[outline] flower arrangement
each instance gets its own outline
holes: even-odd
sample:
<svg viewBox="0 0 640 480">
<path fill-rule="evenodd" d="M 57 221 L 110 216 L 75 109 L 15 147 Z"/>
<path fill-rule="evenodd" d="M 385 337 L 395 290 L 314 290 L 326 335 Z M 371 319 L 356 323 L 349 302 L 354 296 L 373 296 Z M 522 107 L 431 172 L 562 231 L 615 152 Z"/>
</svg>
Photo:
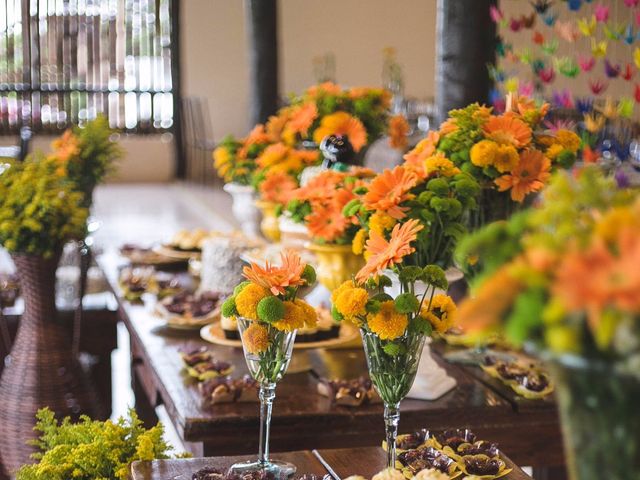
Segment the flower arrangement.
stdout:
<svg viewBox="0 0 640 480">
<path fill-rule="evenodd" d="M 533 194 L 540 191 L 548 182 L 552 171 L 573 165 L 580 146 L 580 139 L 574 132 L 564 129 L 546 131 L 541 127 L 548 110 L 548 103 L 538 106 L 531 100 L 524 97 L 509 96 L 505 113 L 495 116 L 490 108 L 476 103 L 462 109 L 450 111 L 448 118 L 441 126 L 438 132 L 432 132 L 405 156 L 407 163 L 424 169 L 424 160 L 436 154 L 442 155 L 452 161 L 456 167 L 476 178 L 482 188 L 479 203 L 478 217 L 472 224 L 482 225 L 494 219 L 506 218 Z"/>
<path fill-rule="evenodd" d="M 60 173 L 65 175 L 76 184 L 76 188 L 85 194 L 85 205 L 90 206 L 93 189 L 109 174 L 113 167 L 114 162 L 122 155 L 122 151 L 112 137 L 114 131 L 109 127 L 108 120 L 102 116 L 98 116 L 97 118 L 88 122 L 82 127 L 77 126 L 64 132 L 62 136 L 52 142 L 52 150 L 51 157 L 57 161 Z"/>
<path fill-rule="evenodd" d="M 60 250 L 66 241 L 73 238 L 80 238 L 84 233 L 88 211 L 84 206 L 84 195 L 75 189 L 75 183 L 70 183 L 60 170 L 58 159 L 51 157 L 46 157 L 37 153 L 30 156 L 22 163 L 8 163 L 0 165 L 0 243 L 10 252 L 24 253 L 46 257 L 50 257 Z"/>
<path fill-rule="evenodd" d="M 499 226 L 490 225 L 461 244 L 460 259 L 475 265 L 480 271 L 472 296 L 460 306 L 461 325 L 469 334 L 483 336 L 491 332 L 501 332 L 516 345 L 528 345 L 548 362 L 555 380 L 570 471 L 579 479 L 595 478 L 594 471 L 607 471 L 608 478 L 625 479 L 640 455 L 640 417 L 637 411 L 637 399 L 640 394 L 640 298 L 637 293 L 640 288 L 640 197 L 637 191 L 618 190 L 613 179 L 603 177 L 598 167 L 591 166 L 584 169 L 575 177 L 559 172 L 544 192 L 541 206 L 526 211 Z M 596 441 L 592 441 L 593 431 L 600 432 Z"/>
<path fill-rule="evenodd" d="M 413 252 L 412 242 L 424 227 L 414 218 L 394 227 L 391 240 L 378 255 L 378 269 L 372 269 L 368 263 L 356 276 L 354 280 L 348 280 L 332 292 L 332 314 L 336 320 L 351 322 L 360 328 L 371 378 L 385 405 L 385 422 L 387 426 L 388 466 L 393 468 L 395 464 L 395 439 L 397 431 L 400 401 L 408 394 L 416 375 L 425 338 L 435 331 L 444 332 L 454 325 L 456 314 L 456 306 L 450 297 L 437 291 L 447 291 L 448 285 L 444 271 L 436 265 L 428 265 L 424 268 L 404 264 L 404 259 Z M 400 293 L 394 298 L 383 291 L 385 287 L 391 286 L 391 279 L 382 273 L 387 268 L 392 268 L 398 276 L 400 284 Z"/>
<path fill-rule="evenodd" d="M 357 197 L 369 180 L 375 173 L 371 170 L 360 167 L 352 167 L 347 171 L 325 170 L 309 180 L 305 185 L 298 188 L 291 192 L 286 210 L 294 221 L 305 224 L 313 241 L 324 244 L 350 244 L 358 228 L 358 219 L 356 215 L 344 215 L 344 207 Z"/>
<path fill-rule="evenodd" d="M 243 346 L 248 355 L 258 355 L 260 364 L 256 379 L 260 381 L 266 379 L 275 382 L 282 373 L 277 346 L 282 336 L 305 326 L 313 326 L 318 321 L 315 309 L 297 296 L 299 287 L 311 285 L 315 282 L 315 270 L 310 265 L 304 264 L 296 252 L 286 251 L 281 254 L 281 264 L 277 266 L 267 262 L 264 268 L 254 263 L 244 269 L 244 275 L 247 280 L 236 287 L 233 295 L 224 302 L 221 313 L 227 317 L 240 317 L 249 322 L 242 335 Z"/>
<path fill-rule="evenodd" d="M 354 236 L 352 247 L 354 253 L 363 254 L 367 264 L 362 275 L 367 276 L 392 264 L 394 255 L 400 245 L 412 251 L 402 262 L 412 265 L 423 266 L 430 264 L 438 264 L 445 268 L 450 266 L 452 253 L 456 240 L 465 232 L 464 219 L 466 214 L 476 206 L 476 196 L 479 190 L 478 184 L 472 176 L 462 171 L 441 153 L 436 152 L 422 160 L 407 161 L 391 170 L 386 170 L 372 179 L 361 196 L 347 204 L 344 210 L 346 215 L 359 215 L 361 228 Z M 421 227 L 410 229 L 408 224 Z"/>
<path fill-rule="evenodd" d="M 219 174 L 226 183 L 236 183 L 242 185 L 251 185 L 254 172 L 257 166 L 256 159 L 268 145 L 274 143 L 274 138 L 266 132 L 263 125 L 259 124 L 244 138 L 239 140 L 231 135 L 226 136 L 217 148 L 213 151 L 214 166 Z"/>
<path fill-rule="evenodd" d="M 35 441 L 42 453 L 33 454 L 37 464 L 22 466 L 15 477 L 19 480 L 64 480 L 72 478 L 80 480 L 92 480 L 98 478 L 128 479 L 130 475 L 130 466 L 133 461 L 140 460 L 167 459 L 171 448 L 163 439 L 163 427 L 160 423 L 147 431 L 133 409 L 129 410 L 128 418 L 121 417 L 118 421 L 93 421 L 85 415 L 79 423 L 72 424 L 69 417 L 60 422 L 56 420 L 52 411 L 45 407 L 37 412 L 37 424 L 35 429 L 41 433 L 40 439 Z"/>
</svg>

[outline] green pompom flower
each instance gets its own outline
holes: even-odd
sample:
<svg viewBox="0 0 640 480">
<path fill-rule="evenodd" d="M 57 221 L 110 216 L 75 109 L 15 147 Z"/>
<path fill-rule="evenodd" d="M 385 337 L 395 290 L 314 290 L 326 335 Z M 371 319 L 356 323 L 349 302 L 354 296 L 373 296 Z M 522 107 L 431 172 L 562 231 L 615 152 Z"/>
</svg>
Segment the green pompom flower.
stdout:
<svg viewBox="0 0 640 480">
<path fill-rule="evenodd" d="M 301 276 L 307 283 L 307 285 L 313 285 L 316 281 L 317 277 L 315 269 L 311 266 L 312 265 L 306 264 Z"/>
<path fill-rule="evenodd" d="M 235 295 L 226 299 L 222 305 L 221 310 L 221 314 L 225 317 L 229 318 L 238 315 L 236 307 L 235 299 Z"/>
<path fill-rule="evenodd" d="M 448 287 L 448 282 L 446 278 L 446 275 L 443 269 L 436 265 L 427 265 L 424 269 L 424 274 L 425 282 L 439 289 L 447 291 Z"/>
<path fill-rule="evenodd" d="M 259 319 L 268 323 L 272 323 L 282 319 L 284 317 L 285 311 L 284 303 L 277 297 L 270 295 L 260 300 L 257 306 L 257 314 Z"/>
<path fill-rule="evenodd" d="M 395 298 L 395 307 L 398 312 L 406 314 L 411 313 L 418 311 L 420 306 L 420 302 L 414 294 L 408 293 L 404 293 Z"/>
<path fill-rule="evenodd" d="M 249 281 L 243 281 L 234 288 L 233 295 L 234 297 L 240 293 L 244 288 L 246 286 L 252 282 Z"/>
</svg>

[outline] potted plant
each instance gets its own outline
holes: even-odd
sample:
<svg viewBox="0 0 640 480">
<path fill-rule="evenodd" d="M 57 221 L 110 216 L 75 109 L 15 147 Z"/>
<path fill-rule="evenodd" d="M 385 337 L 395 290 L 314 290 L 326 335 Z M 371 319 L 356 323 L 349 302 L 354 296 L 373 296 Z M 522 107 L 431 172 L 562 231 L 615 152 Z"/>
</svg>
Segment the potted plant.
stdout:
<svg viewBox="0 0 640 480">
<path fill-rule="evenodd" d="M 626 479 L 638 469 L 640 456 L 640 416 L 637 406 L 640 390 L 638 363 L 640 356 L 640 277 L 637 272 L 640 259 L 640 197 L 637 191 L 619 190 L 612 179 L 604 178 L 596 167 L 589 167 L 574 176 L 559 172 L 543 193 L 541 205 L 512 218 L 508 223 L 488 226 L 471 237 L 461 245 L 460 260 L 476 270 L 477 276 L 472 295 L 460 308 L 461 324 L 468 333 L 480 335 L 499 331 L 516 345 L 523 345 L 548 362 L 555 379 L 569 472 L 571 480 L 590 480 L 605 477 L 612 480 Z"/>
<path fill-rule="evenodd" d="M 0 429 L 15 434 L 0 436 L 0 455 L 6 468 L 14 470 L 27 461 L 32 449 L 23 442 L 34 436 L 32 429 L 36 411 L 43 406 L 50 406 L 57 414 L 78 416 L 80 412 L 93 412 L 97 407 L 95 400 L 83 382 L 83 376 L 76 359 L 72 355 L 67 331 L 56 320 L 55 297 L 55 274 L 62 247 L 69 239 L 82 238 L 85 232 L 88 209 L 84 206 L 86 198 L 83 193 L 75 189 L 76 185 L 65 177 L 56 158 L 34 153 L 24 163 L 4 163 L 0 177 L 0 242 L 13 258 L 20 281 L 25 308 L 11 352 L 11 361 L 5 368 L 0 379 Z"/>
</svg>

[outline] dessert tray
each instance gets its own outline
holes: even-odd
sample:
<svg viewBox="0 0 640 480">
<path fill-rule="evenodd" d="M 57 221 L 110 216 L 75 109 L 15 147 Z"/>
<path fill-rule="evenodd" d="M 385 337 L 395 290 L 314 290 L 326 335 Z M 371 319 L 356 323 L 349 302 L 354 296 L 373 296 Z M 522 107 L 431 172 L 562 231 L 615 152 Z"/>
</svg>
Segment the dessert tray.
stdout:
<svg viewBox="0 0 640 480">
<path fill-rule="evenodd" d="M 187 260 L 193 258 L 200 258 L 202 251 L 202 245 L 205 240 L 216 234 L 200 228 L 192 231 L 182 230 L 175 234 L 169 242 L 156 246 L 153 251 L 158 254 L 174 259 Z"/>
<path fill-rule="evenodd" d="M 342 324 L 340 330 L 338 337 L 330 339 L 310 342 L 294 342 L 294 350 L 325 348 L 333 348 L 345 345 L 359 338 L 359 332 L 357 328 L 347 324 Z M 200 333 L 201 338 L 208 342 L 218 345 L 242 348 L 242 344 L 241 340 L 227 339 L 221 326 L 220 322 L 215 322 L 201 328 Z"/>
<path fill-rule="evenodd" d="M 480 366 L 488 375 L 499 380 L 504 384 L 508 386 L 517 394 L 528 399 L 540 399 L 545 397 L 554 391 L 554 384 L 547 372 L 538 365 L 522 358 L 512 361 L 506 361 L 497 359 L 489 355 L 484 358 Z"/>
<path fill-rule="evenodd" d="M 204 292 L 197 294 L 183 292 L 177 295 L 170 296 L 158 302 L 155 307 L 156 313 L 167 321 L 167 326 L 175 329 L 190 330 L 198 329 L 205 325 L 209 324 L 218 317 L 219 319 L 221 304 L 221 295 L 214 292 Z"/>
</svg>

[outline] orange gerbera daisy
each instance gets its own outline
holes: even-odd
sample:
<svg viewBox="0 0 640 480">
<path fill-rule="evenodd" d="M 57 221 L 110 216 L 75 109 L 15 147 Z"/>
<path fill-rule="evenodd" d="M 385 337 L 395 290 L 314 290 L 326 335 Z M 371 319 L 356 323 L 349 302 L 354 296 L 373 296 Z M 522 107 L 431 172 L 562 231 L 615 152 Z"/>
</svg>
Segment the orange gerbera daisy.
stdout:
<svg viewBox="0 0 640 480">
<path fill-rule="evenodd" d="M 314 207 L 312 213 L 305 217 L 305 222 L 309 232 L 312 237 L 322 239 L 327 242 L 332 242 L 343 234 L 351 221 L 342 215 L 342 209 L 338 207 L 336 203 L 332 202 L 328 204 L 319 204 Z"/>
<path fill-rule="evenodd" d="M 442 136 L 452 133 L 458 130 L 457 122 L 455 118 L 449 118 L 441 124 L 439 131 L 439 134 Z"/>
<path fill-rule="evenodd" d="M 401 219 L 405 217 L 405 211 L 409 208 L 400 206 L 401 203 L 414 197 L 409 191 L 416 185 L 418 178 L 415 173 L 411 172 L 402 166 L 396 166 L 393 170 L 386 169 L 371 182 L 368 192 L 363 196 L 363 204 L 370 210 L 378 210 L 386 213 L 396 219 Z"/>
<path fill-rule="evenodd" d="M 60 137 L 53 141 L 51 145 L 55 152 L 55 156 L 60 162 L 65 163 L 70 159 L 80 153 L 80 142 L 77 136 L 69 129 L 64 132 Z"/>
<path fill-rule="evenodd" d="M 346 173 L 333 170 L 325 170 L 311 179 L 303 186 L 297 189 L 293 194 L 293 198 L 300 200 L 307 200 L 311 201 L 327 199 L 331 197 L 333 193 L 346 176 Z"/>
<path fill-rule="evenodd" d="M 515 115 L 509 113 L 499 116 L 490 116 L 484 127 L 484 134 L 490 139 L 500 144 L 505 144 L 512 145 L 517 148 L 522 148 L 529 144 L 532 138 L 532 132 L 530 127 L 522 120 Z"/>
<path fill-rule="evenodd" d="M 287 173 L 276 171 L 269 171 L 265 176 L 264 181 L 260 183 L 259 189 L 261 198 L 266 201 L 279 203 L 285 205 L 291 198 L 292 194 L 297 187 L 297 182 Z"/>
<path fill-rule="evenodd" d="M 519 202 L 523 201 L 526 195 L 541 190 L 544 186 L 550 176 L 550 160 L 541 152 L 537 150 L 528 150 L 520 154 L 520 161 L 516 167 L 508 174 L 495 179 L 495 183 L 501 191 L 511 190 L 511 196 L 512 200 Z"/>
<path fill-rule="evenodd" d="M 270 116 L 267 122 L 266 127 L 266 132 L 272 142 L 278 142 L 281 138 L 281 136 L 286 125 L 289 120 L 289 115 L 290 109 L 284 108 L 276 115 Z"/>
<path fill-rule="evenodd" d="M 393 266 L 402 261 L 402 258 L 414 252 L 415 250 L 410 243 L 416 240 L 418 232 L 423 229 L 418 220 L 411 219 L 402 224 L 396 224 L 392 230 L 390 240 L 387 242 L 381 235 L 374 231 L 370 231 L 370 236 L 366 244 L 366 249 L 368 260 L 366 264 L 356 275 L 356 280 L 363 284 L 371 275 L 377 275 L 384 270 Z"/>
<path fill-rule="evenodd" d="M 257 144 L 270 143 L 270 137 L 267 133 L 263 124 L 257 124 L 250 132 L 244 140 L 245 145 Z"/>
<path fill-rule="evenodd" d="M 281 266 L 274 265 L 267 261 L 264 268 L 252 262 L 249 266 L 243 268 L 243 274 L 249 281 L 268 289 L 275 295 L 284 294 L 287 287 L 295 287 L 305 284 L 302 276 L 305 266 L 300 257 L 296 252 L 289 250 L 285 250 L 281 255 Z"/>
<path fill-rule="evenodd" d="M 295 133 L 299 133 L 305 136 L 307 135 L 309 129 L 318 115 L 318 111 L 315 102 L 307 102 L 294 108 L 291 113 L 291 118 L 286 128 Z"/>
<path fill-rule="evenodd" d="M 336 95 L 340 94 L 342 90 L 340 86 L 332 82 L 325 82 L 317 85 L 312 86 L 307 89 L 306 94 L 311 97 L 316 97 L 322 94 L 332 95 Z"/>
<path fill-rule="evenodd" d="M 313 134 L 313 138 L 316 143 L 320 143 L 326 136 L 333 135 L 346 135 L 352 145 L 355 152 L 359 152 L 367 143 L 367 132 L 360 120 L 343 111 L 341 111 L 325 116 L 321 121 L 320 125 Z"/>
<path fill-rule="evenodd" d="M 393 148 L 404 150 L 408 144 L 409 124 L 403 115 L 396 115 L 390 118 L 388 131 L 389 137 L 389 145 Z"/>
</svg>

